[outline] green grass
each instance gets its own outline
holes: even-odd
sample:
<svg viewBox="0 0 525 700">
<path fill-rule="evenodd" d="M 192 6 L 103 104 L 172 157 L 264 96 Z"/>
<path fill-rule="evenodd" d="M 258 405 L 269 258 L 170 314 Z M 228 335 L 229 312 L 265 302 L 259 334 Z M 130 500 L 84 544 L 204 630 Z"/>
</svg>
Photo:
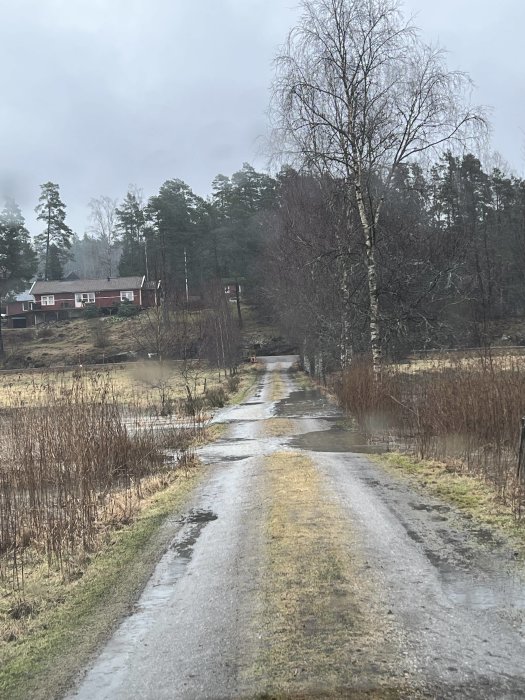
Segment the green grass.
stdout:
<svg viewBox="0 0 525 700">
<path fill-rule="evenodd" d="M 173 534 L 170 527 L 165 526 L 167 517 L 182 509 L 189 494 L 201 476 L 201 470 L 196 470 L 187 476 L 182 476 L 169 488 L 153 497 L 151 505 L 144 510 L 133 524 L 113 533 L 109 546 L 94 557 L 82 579 L 62 591 L 63 602 L 38 615 L 28 634 L 16 641 L 3 645 L 0 660 L 0 697 L 12 700 L 24 699 L 42 700 L 61 696 L 70 684 L 75 674 L 87 661 L 96 648 L 106 639 L 140 594 L 160 556 L 168 544 Z"/>
<path fill-rule="evenodd" d="M 399 453 L 390 453 L 383 455 L 377 455 L 372 458 L 397 475 L 405 476 L 420 490 L 424 490 L 450 503 L 469 516 L 476 519 L 479 523 L 495 527 L 511 537 L 516 544 L 525 548 L 525 523 L 518 520 L 511 506 L 503 503 L 493 488 L 479 477 L 460 473 L 449 465 L 439 462 L 421 460 Z"/>
</svg>

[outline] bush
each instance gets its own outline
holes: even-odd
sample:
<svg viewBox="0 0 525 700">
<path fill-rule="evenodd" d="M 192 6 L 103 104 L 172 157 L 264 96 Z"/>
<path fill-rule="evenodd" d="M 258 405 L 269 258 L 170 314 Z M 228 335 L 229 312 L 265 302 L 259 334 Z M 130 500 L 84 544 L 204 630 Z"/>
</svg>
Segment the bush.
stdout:
<svg viewBox="0 0 525 700">
<path fill-rule="evenodd" d="M 95 306 L 95 304 L 88 304 L 83 308 L 82 315 L 83 319 L 91 319 L 96 318 L 100 316 L 100 309 Z"/>
<path fill-rule="evenodd" d="M 108 329 L 105 323 L 98 317 L 91 319 L 91 331 L 93 342 L 94 347 L 99 348 L 107 348 L 110 344 Z"/>
<path fill-rule="evenodd" d="M 228 392 L 231 393 L 235 393 L 239 388 L 240 383 L 240 379 L 238 375 L 233 375 L 228 378 L 227 382 Z"/>
<path fill-rule="evenodd" d="M 220 408 L 225 406 L 228 397 L 226 392 L 223 387 L 216 387 L 218 388 L 206 389 L 205 396 L 206 404 L 211 407 L 218 407 Z"/>
<path fill-rule="evenodd" d="M 118 308 L 118 316 L 127 318 L 136 316 L 139 311 L 138 307 L 131 302 L 126 300 L 121 303 Z"/>
<path fill-rule="evenodd" d="M 53 331 L 49 326 L 45 325 L 37 328 L 37 338 L 40 339 L 47 338 L 51 338 L 53 335 Z"/>
</svg>

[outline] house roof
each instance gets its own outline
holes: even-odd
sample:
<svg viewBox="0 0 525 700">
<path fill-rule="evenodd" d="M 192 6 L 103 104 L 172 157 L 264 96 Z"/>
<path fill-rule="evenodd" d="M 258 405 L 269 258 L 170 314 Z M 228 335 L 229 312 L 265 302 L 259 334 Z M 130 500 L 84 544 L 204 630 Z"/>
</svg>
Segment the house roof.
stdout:
<svg viewBox="0 0 525 700">
<path fill-rule="evenodd" d="M 29 293 L 29 290 L 23 292 L 16 295 L 15 297 L 15 301 L 19 302 L 30 301 L 34 301 L 34 297 Z"/>
<path fill-rule="evenodd" d="M 48 294 L 68 292 L 71 293 L 94 292 L 107 291 L 125 291 L 143 288 L 144 276 L 131 276 L 125 277 L 75 280 L 51 281 L 36 281 L 30 291 L 34 295 Z"/>
</svg>

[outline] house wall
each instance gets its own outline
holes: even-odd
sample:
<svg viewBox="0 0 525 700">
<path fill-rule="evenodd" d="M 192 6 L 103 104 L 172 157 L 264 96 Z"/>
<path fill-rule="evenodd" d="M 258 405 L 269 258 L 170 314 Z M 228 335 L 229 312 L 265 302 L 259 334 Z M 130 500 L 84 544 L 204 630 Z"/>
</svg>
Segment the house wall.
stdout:
<svg viewBox="0 0 525 700">
<path fill-rule="evenodd" d="M 42 311 L 57 311 L 66 309 L 73 310 L 83 308 L 75 306 L 75 293 L 67 292 L 54 293 L 54 305 L 49 305 L 41 306 Z M 121 303 L 120 294 L 120 290 L 105 291 L 95 292 L 95 306 L 99 308 L 110 308 Z M 133 291 L 134 295 L 133 304 L 138 307 L 141 306 L 141 290 L 137 289 L 130 290 L 124 289 L 121 291 Z M 44 295 L 36 294 L 35 297 L 37 303 L 41 303 L 41 297 L 50 295 Z"/>
</svg>

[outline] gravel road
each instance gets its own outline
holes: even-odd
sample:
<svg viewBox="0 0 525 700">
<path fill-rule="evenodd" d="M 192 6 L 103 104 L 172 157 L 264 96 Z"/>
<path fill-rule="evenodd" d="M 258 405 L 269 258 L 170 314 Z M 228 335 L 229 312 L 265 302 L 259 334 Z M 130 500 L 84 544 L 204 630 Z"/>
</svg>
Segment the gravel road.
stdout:
<svg viewBox="0 0 525 700">
<path fill-rule="evenodd" d="M 521 565 L 506 541 L 444 503 L 414 490 L 406 480 L 388 473 L 365 456 L 370 450 L 362 436 L 340 428 L 338 411 L 317 391 L 301 389 L 290 369 L 295 357 L 265 358 L 266 369 L 249 398 L 240 405 L 222 410 L 214 420 L 228 425 L 221 439 L 200 450 L 208 471 L 184 514 L 173 517 L 173 540 L 136 605 L 67 697 L 80 699 L 293 697 L 410 698 L 525 698 L 524 629 L 525 590 Z"/>
</svg>

